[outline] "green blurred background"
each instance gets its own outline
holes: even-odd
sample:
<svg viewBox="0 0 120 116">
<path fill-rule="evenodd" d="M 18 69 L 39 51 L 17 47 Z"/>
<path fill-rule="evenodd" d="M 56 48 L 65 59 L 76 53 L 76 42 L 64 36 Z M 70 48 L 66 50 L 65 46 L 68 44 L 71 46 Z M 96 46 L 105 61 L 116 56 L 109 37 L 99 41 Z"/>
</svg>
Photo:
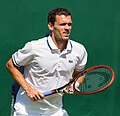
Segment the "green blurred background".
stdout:
<svg viewBox="0 0 120 116">
<path fill-rule="evenodd" d="M 47 13 L 52 9 L 58 7 L 63 7 L 68 8 L 71 12 L 73 16 L 73 27 L 71 35 L 71 39 L 75 40 L 83 44 L 86 48 L 89 54 L 88 61 L 86 68 L 90 67 L 94 65 L 98 65 L 102 64 L 111 66 L 115 72 L 115 80 L 112 86 L 105 91 L 94 95 L 64 95 L 64 106 L 70 115 L 71 116 L 120 116 L 120 78 L 120 45 L 120 0 L 0 0 L 0 39 L 1 43 L 0 48 L 0 103 L 0 116 L 10 116 L 11 92 L 11 87 L 13 80 L 7 72 L 5 67 L 6 63 L 14 52 L 20 48 L 24 46 L 25 43 L 34 39 L 37 39 L 43 36 L 48 32 L 47 23 Z"/>
</svg>

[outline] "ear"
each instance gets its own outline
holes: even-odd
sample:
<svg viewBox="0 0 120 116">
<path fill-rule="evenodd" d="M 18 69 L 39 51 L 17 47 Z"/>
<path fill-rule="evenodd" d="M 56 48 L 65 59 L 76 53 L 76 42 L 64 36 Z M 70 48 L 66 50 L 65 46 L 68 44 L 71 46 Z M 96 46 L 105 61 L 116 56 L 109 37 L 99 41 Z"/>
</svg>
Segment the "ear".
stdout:
<svg viewBox="0 0 120 116">
<path fill-rule="evenodd" d="M 50 21 L 48 24 L 49 31 L 50 29 L 52 32 L 53 28 L 54 28 L 52 23 Z"/>
</svg>

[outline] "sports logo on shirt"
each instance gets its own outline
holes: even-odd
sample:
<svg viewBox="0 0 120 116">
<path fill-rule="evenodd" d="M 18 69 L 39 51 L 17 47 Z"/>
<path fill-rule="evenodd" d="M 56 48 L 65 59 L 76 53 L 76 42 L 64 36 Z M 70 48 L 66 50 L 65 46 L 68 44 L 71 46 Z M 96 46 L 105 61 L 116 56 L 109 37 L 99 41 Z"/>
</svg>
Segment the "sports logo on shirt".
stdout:
<svg viewBox="0 0 120 116">
<path fill-rule="evenodd" d="M 70 63 L 73 63 L 73 61 L 71 60 L 67 61 Z"/>
</svg>

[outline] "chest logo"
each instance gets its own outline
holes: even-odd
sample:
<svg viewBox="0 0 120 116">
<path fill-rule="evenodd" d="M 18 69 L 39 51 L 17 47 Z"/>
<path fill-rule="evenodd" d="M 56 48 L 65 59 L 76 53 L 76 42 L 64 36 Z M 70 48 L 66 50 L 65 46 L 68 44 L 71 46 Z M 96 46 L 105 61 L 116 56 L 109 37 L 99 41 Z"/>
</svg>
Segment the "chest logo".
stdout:
<svg viewBox="0 0 120 116">
<path fill-rule="evenodd" d="M 73 61 L 71 60 L 67 61 L 70 63 L 73 63 Z"/>
</svg>

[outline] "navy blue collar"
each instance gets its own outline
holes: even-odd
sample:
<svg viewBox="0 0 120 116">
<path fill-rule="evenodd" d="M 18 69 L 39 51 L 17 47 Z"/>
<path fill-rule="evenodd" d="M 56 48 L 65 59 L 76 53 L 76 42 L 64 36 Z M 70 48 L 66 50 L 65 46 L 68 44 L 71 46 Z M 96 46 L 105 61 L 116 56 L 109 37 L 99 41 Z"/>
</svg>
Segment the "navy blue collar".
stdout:
<svg viewBox="0 0 120 116">
<path fill-rule="evenodd" d="M 47 43 L 50 49 L 53 50 L 57 50 L 58 49 L 56 45 L 54 43 L 50 35 L 49 37 L 48 35 L 47 39 Z M 66 50 L 70 50 L 71 52 L 72 48 L 72 44 L 70 40 L 68 40 L 68 44 L 67 45 Z"/>
</svg>

